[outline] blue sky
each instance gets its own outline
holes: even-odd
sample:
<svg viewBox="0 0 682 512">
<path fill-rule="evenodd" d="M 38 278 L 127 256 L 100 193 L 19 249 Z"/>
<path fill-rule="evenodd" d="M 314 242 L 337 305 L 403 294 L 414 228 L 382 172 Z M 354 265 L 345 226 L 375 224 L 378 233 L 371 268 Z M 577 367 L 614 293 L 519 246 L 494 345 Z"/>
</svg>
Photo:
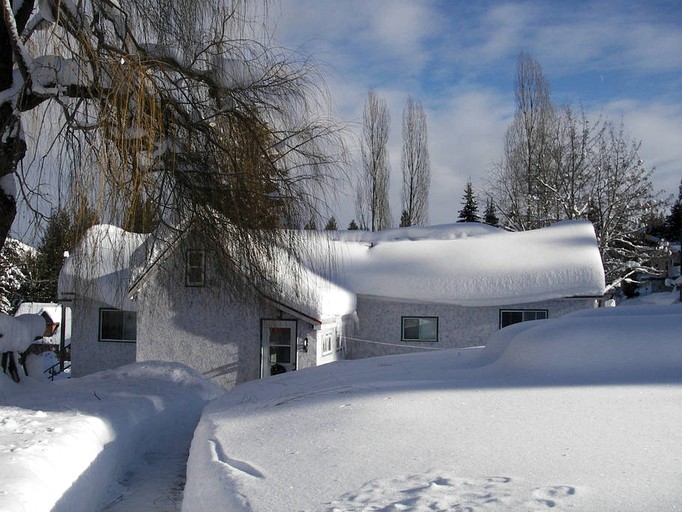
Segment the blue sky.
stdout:
<svg viewBox="0 0 682 512">
<path fill-rule="evenodd" d="M 655 167 L 654 182 L 657 188 L 676 195 L 682 172 L 682 1 L 499 1 L 421 0 L 283 0 L 271 10 L 275 38 L 283 45 L 312 55 L 323 69 L 338 117 L 359 134 L 363 105 L 369 88 L 373 88 L 387 101 L 392 120 L 389 148 L 391 156 L 391 205 L 395 219 L 400 211 L 400 161 L 402 109 L 409 94 L 423 103 L 427 116 L 432 172 L 430 221 L 437 224 L 456 220 L 466 179 L 472 178 L 476 191 L 483 191 L 486 170 L 501 157 L 504 133 L 514 112 L 513 84 L 516 59 L 521 51 L 529 52 L 543 67 L 555 104 L 569 104 L 618 123 L 622 118 L 630 138 L 642 141 L 640 155 L 649 167 Z M 341 227 L 346 226 L 355 215 L 351 195 L 332 206 Z"/>
</svg>

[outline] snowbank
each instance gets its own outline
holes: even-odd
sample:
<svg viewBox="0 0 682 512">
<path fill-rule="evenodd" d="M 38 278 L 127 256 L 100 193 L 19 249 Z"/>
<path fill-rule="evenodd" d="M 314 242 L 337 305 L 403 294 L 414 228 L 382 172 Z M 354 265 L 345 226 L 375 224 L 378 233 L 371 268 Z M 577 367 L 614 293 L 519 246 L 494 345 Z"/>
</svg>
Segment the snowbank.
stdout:
<svg viewBox="0 0 682 512">
<path fill-rule="evenodd" d="M 182 510 L 193 512 L 207 510 L 453 510 L 457 509 L 536 510 L 553 507 L 580 510 L 672 510 L 682 501 L 680 464 L 682 453 L 682 345 L 679 334 L 682 323 L 682 309 L 677 305 L 664 308 L 602 309 L 558 319 L 519 324 L 503 330 L 484 348 L 442 351 L 335 363 L 241 385 L 207 406 L 194 436 Z"/>
<path fill-rule="evenodd" d="M 206 400 L 216 397 L 223 391 L 183 365 L 164 363 L 140 363 L 80 378 L 47 384 L 26 379 L 17 385 L 0 372 L 0 481 L 2 485 L 0 496 L 0 511 L 85 511 L 100 510 L 108 488 L 134 456 L 163 445 L 176 430 L 193 427 Z"/>
</svg>

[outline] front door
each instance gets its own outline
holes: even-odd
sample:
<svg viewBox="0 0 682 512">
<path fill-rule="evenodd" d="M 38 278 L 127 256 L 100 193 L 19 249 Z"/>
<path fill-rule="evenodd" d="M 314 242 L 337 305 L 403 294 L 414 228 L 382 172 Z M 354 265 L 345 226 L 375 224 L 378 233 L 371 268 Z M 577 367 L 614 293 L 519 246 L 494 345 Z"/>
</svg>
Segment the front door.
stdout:
<svg viewBox="0 0 682 512">
<path fill-rule="evenodd" d="M 261 377 L 292 371 L 296 369 L 296 338 L 297 324 L 295 320 L 262 320 L 262 354 Z"/>
</svg>

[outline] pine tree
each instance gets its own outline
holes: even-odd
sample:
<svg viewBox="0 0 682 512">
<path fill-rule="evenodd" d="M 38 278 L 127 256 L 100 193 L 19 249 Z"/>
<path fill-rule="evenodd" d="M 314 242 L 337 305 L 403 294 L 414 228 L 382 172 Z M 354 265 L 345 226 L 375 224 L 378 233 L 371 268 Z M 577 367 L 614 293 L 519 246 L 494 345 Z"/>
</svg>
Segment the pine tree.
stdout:
<svg viewBox="0 0 682 512">
<path fill-rule="evenodd" d="M 315 230 L 317 229 L 315 220 L 312 217 L 309 222 L 305 224 L 303 229 L 306 230 Z"/>
<path fill-rule="evenodd" d="M 474 194 L 471 180 L 470 178 L 467 182 L 462 200 L 463 208 L 459 212 L 459 217 L 458 222 L 480 222 L 478 211 L 478 202 Z"/>
<path fill-rule="evenodd" d="M 33 276 L 27 294 L 30 300 L 38 302 L 53 302 L 57 300 L 57 286 L 59 273 L 63 264 L 65 250 L 71 252 L 88 228 L 99 222 L 96 212 L 85 203 L 81 203 L 77 208 L 75 216 L 71 216 L 66 209 L 59 209 L 53 212 L 49 220 L 38 249 L 38 253 L 35 259 L 35 267 L 32 272 Z"/>
<path fill-rule="evenodd" d="M 412 225 L 410 216 L 407 210 L 403 210 L 401 217 L 400 223 L 400 227 L 407 227 Z"/>
<path fill-rule="evenodd" d="M 492 226 L 499 226 L 499 219 L 496 214 L 496 208 L 492 199 L 493 198 L 488 198 L 486 204 L 486 209 L 484 215 L 484 222 Z"/>
<path fill-rule="evenodd" d="M 8 314 L 12 314 L 17 304 L 24 299 L 27 284 L 30 279 L 30 270 L 34 256 L 32 249 L 22 244 L 16 240 L 8 238 L 0 253 L 0 312 Z"/>
<path fill-rule="evenodd" d="M 354 218 L 350 223 L 348 229 L 349 230 L 359 230 L 359 227 Z"/>
<path fill-rule="evenodd" d="M 337 230 L 337 223 L 335 217 L 332 216 L 328 221 L 325 227 L 325 230 L 331 230 L 333 231 Z"/>
</svg>

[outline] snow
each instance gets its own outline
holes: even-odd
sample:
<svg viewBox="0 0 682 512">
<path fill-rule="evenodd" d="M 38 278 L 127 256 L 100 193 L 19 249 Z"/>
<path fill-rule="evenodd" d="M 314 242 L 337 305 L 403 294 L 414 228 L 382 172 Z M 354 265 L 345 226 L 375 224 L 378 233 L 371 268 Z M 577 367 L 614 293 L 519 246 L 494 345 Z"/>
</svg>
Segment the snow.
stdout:
<svg viewBox="0 0 682 512">
<path fill-rule="evenodd" d="M 468 306 L 495 306 L 539 301 L 574 296 L 602 296 L 604 289 L 604 273 L 592 224 L 581 221 L 560 222 L 548 228 L 522 232 L 509 232 L 481 224 L 457 224 L 432 228 L 405 228 L 376 233 L 335 232 L 328 243 L 338 262 L 339 272 L 330 279 L 358 294 L 415 302 L 427 302 Z M 320 239 L 320 248 L 311 254 L 326 256 Z M 313 268 L 321 268 L 322 259 L 310 263 Z"/>
<path fill-rule="evenodd" d="M 77 379 L 48 383 L 25 378 L 18 385 L 0 373 L 0 509 L 8 511 L 131 511 L 180 510 L 192 512 L 223 510 L 466 510 L 539 510 L 548 508 L 584 510 L 674 510 L 682 499 L 682 347 L 679 334 L 682 323 L 681 304 L 590 309 L 561 318 L 518 324 L 498 332 L 484 348 L 457 349 L 334 363 L 243 384 L 226 393 L 192 370 L 177 364 L 152 362 L 139 363 Z M 183 496 L 185 460 L 195 426 L 189 458 Z"/>
<path fill-rule="evenodd" d="M 149 235 L 133 234 L 111 225 L 97 225 L 87 231 L 76 250 L 67 258 L 60 273 L 58 294 L 60 299 L 74 298 L 74 294 L 126 310 L 136 310 L 136 305 L 127 294 L 131 274 L 130 259 L 133 252 L 141 246 Z"/>
<path fill-rule="evenodd" d="M 42 337 L 46 329 L 45 319 L 41 316 L 36 314 L 24 314 L 13 317 L 4 313 L 0 313 L 0 352 L 25 352 L 37 337 Z"/>
<path fill-rule="evenodd" d="M 466 223 L 429 227 L 409 227 L 374 233 L 351 231 L 299 233 L 303 266 L 283 254 L 277 278 L 282 292 L 280 297 L 271 297 L 319 320 L 354 313 L 357 294 L 400 300 L 469 306 L 494 306 L 532 302 L 574 296 L 602 296 L 604 289 L 604 273 L 592 224 L 584 221 L 567 221 L 539 230 L 513 233 L 479 223 Z M 127 310 L 137 309 L 127 290 L 135 290 L 140 284 L 131 282 L 131 257 L 140 259 L 140 251 L 147 251 L 146 236 L 132 234 L 111 226 L 101 225 L 90 229 L 77 252 L 67 260 L 60 277 L 60 297 L 68 298 L 76 294 Z M 132 273 L 139 273 L 145 261 L 134 261 L 132 266 L 143 264 Z"/>
<path fill-rule="evenodd" d="M 682 309 L 677 305 L 592 310 L 558 319 L 518 324 L 499 332 L 485 348 L 454 350 L 341 362 L 243 384 L 206 406 L 192 443 L 183 506 L 184 511 L 235 510 L 537 510 L 549 508 L 584 510 L 674 510 L 682 499 L 682 366 Z"/>
<path fill-rule="evenodd" d="M 82 511 L 101 510 L 103 506 L 128 494 L 126 474 L 143 466 L 155 453 L 187 448 L 189 438 L 205 401 L 218 396 L 222 391 L 188 368 L 168 363 L 141 363 L 81 378 L 43 384 L 26 377 L 19 385 L 14 383 L 5 375 L 0 373 L 0 467 L 0 509 L 4 511 Z M 150 500 L 142 510 L 153 510 Z"/>
<path fill-rule="evenodd" d="M 61 305 L 54 303 L 22 302 L 18 307 L 16 311 L 15 316 L 26 314 L 30 314 L 41 315 L 46 314 L 53 323 L 62 323 L 62 309 Z M 41 340 L 35 340 L 42 344 L 59 345 L 61 337 L 61 329 L 57 328 L 52 336 L 43 336 Z M 40 334 L 44 334 L 46 330 L 46 320 L 43 320 L 43 328 Z M 66 326 L 69 330 L 70 326 Z"/>
</svg>

